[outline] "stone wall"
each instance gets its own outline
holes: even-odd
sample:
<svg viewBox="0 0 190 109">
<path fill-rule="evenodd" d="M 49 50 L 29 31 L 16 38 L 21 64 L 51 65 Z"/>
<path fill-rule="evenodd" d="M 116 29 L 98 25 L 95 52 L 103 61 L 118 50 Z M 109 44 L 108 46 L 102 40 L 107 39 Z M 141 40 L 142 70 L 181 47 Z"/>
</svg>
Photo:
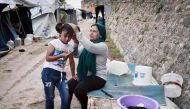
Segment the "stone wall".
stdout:
<svg viewBox="0 0 190 109">
<path fill-rule="evenodd" d="M 189 109 L 190 103 L 190 41 L 190 0 L 136 0 L 142 2 L 127 2 L 133 0 L 126 0 L 126 2 L 117 2 L 112 2 L 112 6 L 113 12 L 111 16 L 106 16 L 106 24 L 109 30 L 111 36 L 114 40 L 121 53 L 123 54 L 126 61 L 127 62 L 151 66 L 153 67 L 153 75 L 159 82 L 161 75 L 173 71 L 183 76 L 184 80 L 182 96 L 173 100 L 177 105 L 183 109 Z"/>
</svg>

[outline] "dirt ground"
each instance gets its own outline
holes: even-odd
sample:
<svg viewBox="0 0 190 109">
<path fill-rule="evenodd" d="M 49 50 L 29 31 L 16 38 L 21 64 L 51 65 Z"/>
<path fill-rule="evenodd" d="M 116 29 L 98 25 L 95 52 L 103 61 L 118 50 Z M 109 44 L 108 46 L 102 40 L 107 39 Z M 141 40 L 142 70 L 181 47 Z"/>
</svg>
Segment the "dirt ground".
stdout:
<svg viewBox="0 0 190 109">
<path fill-rule="evenodd" d="M 0 109 L 43 109 L 44 107 L 44 95 L 43 86 L 41 80 L 41 72 L 43 64 L 45 60 L 45 57 L 47 46 L 45 46 L 51 39 L 42 39 L 35 42 L 34 42 L 30 45 L 18 47 L 9 52 L 7 55 L 0 58 Z M 79 22 L 79 26 L 81 27 L 81 31 L 87 36 L 89 29 L 90 25 L 94 21 L 88 20 L 84 21 Z M 60 100 L 58 91 L 56 89 L 55 98 L 55 109 L 59 109 L 60 107 Z M 80 109 L 80 106 L 75 96 L 72 102 L 72 109 Z M 70 70 L 68 65 L 67 63 L 66 70 L 69 76 L 66 78 L 70 78 Z M 25 49 L 25 52 L 19 52 L 19 49 Z"/>
</svg>

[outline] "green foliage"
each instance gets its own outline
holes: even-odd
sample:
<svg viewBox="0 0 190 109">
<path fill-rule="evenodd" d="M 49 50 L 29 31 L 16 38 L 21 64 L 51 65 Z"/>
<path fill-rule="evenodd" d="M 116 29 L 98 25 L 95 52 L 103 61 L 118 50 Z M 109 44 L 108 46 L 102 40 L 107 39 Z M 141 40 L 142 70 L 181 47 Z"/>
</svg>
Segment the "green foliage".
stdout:
<svg viewBox="0 0 190 109">
<path fill-rule="evenodd" d="M 164 59 L 163 57 L 160 61 L 160 64 L 164 64 L 167 60 L 168 62 L 168 59 L 164 57 Z"/>
<path fill-rule="evenodd" d="M 153 68 L 155 67 L 159 68 L 157 67 L 161 67 L 161 65 L 155 62 L 149 64 L 145 64 L 145 66 L 149 66 Z"/>
<path fill-rule="evenodd" d="M 144 39 L 144 36 L 142 35 L 140 35 L 137 40 L 137 42 L 141 43 Z"/>
<path fill-rule="evenodd" d="M 67 23 L 66 20 L 67 20 L 66 13 L 62 11 L 60 13 L 60 19 L 62 23 Z"/>
<path fill-rule="evenodd" d="M 60 0 L 61 3 L 65 3 L 65 0 Z"/>
<path fill-rule="evenodd" d="M 142 35 L 144 35 L 145 32 L 148 31 L 148 27 L 146 26 L 144 27 L 143 27 L 139 30 L 139 34 Z"/>
<path fill-rule="evenodd" d="M 118 23 L 119 16 L 118 17 L 117 15 L 116 20 Z"/>
<path fill-rule="evenodd" d="M 161 10 L 162 10 L 164 6 L 162 2 L 161 4 L 161 0 L 156 0 L 153 6 L 154 9 L 155 7 L 155 13 L 158 14 L 159 14 Z"/>
<path fill-rule="evenodd" d="M 163 9 L 164 5 L 162 3 L 158 4 L 158 6 L 156 8 L 156 12 L 154 13 L 159 14 L 162 9 Z"/>
<path fill-rule="evenodd" d="M 107 45 L 108 45 L 109 57 L 111 60 L 115 60 L 124 61 L 123 57 L 120 53 L 120 51 L 116 46 L 114 42 L 111 38 L 109 34 L 109 32 L 106 33 L 108 33 L 106 41 Z"/>
</svg>

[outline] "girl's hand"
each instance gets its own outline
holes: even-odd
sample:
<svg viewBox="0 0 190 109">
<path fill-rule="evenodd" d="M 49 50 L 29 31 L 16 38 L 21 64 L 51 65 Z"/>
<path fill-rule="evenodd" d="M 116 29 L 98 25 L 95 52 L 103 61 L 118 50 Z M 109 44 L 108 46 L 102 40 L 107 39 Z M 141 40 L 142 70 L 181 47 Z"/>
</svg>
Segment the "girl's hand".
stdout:
<svg viewBox="0 0 190 109">
<path fill-rule="evenodd" d="M 68 59 L 67 58 L 69 57 L 69 53 L 63 52 L 65 53 L 60 54 L 62 58 Z"/>
<path fill-rule="evenodd" d="M 71 77 L 73 78 L 71 79 L 78 80 L 78 78 L 76 74 Z"/>
</svg>

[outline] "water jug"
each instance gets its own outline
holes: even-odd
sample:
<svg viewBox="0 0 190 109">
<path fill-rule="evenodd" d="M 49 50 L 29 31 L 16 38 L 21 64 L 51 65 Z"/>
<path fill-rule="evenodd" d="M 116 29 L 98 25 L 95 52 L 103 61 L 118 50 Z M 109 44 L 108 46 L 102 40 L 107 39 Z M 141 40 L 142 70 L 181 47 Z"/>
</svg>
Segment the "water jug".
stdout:
<svg viewBox="0 0 190 109">
<path fill-rule="evenodd" d="M 12 49 L 14 48 L 14 41 L 13 41 L 11 39 L 7 42 L 8 48 L 9 46 L 11 50 Z"/>
<path fill-rule="evenodd" d="M 27 34 L 26 38 L 24 40 L 24 44 L 27 45 L 33 44 L 32 43 L 33 39 L 33 35 L 31 34 Z"/>
<path fill-rule="evenodd" d="M 18 34 L 15 40 L 15 47 L 17 47 L 21 46 L 21 38 L 19 38 Z"/>
</svg>

